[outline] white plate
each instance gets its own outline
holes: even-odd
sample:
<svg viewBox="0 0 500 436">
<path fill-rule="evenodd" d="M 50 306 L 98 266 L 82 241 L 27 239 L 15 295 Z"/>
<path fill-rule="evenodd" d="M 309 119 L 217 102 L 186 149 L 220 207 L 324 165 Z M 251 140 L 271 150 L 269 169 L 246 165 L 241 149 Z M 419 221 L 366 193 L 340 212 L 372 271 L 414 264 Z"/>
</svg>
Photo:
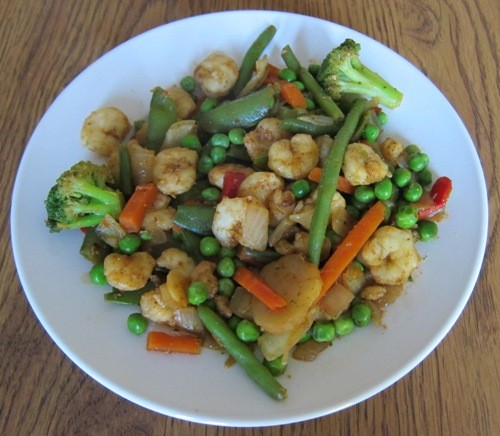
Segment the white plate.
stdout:
<svg viewBox="0 0 500 436">
<path fill-rule="evenodd" d="M 138 36 L 112 50 L 87 68 L 58 97 L 41 120 L 28 145 L 20 165 L 13 194 L 11 224 L 13 248 L 19 276 L 30 304 L 47 332 L 72 361 L 97 381 L 128 400 L 160 413 L 195 422 L 233 426 L 258 426 L 284 424 L 322 416 L 353 405 L 381 391 L 406 374 L 432 351 L 454 324 L 470 296 L 479 273 L 485 248 L 487 229 L 487 196 L 481 167 L 474 145 L 459 117 L 443 95 L 421 72 L 391 50 L 362 34 L 327 21 L 286 13 L 258 11 L 236 11 L 194 17 L 165 25 Z M 328 51 L 349 36 L 362 44 L 361 59 L 404 92 L 403 105 L 392 113 L 386 131 L 408 143 L 418 143 L 431 157 L 431 168 L 437 174 L 453 178 L 454 190 L 448 209 L 450 218 L 441 223 L 439 240 L 418 246 L 425 259 L 415 281 L 390 309 L 386 317 L 387 329 L 371 326 L 336 342 L 313 363 L 290 362 L 288 375 L 281 379 L 290 396 L 285 402 L 274 402 L 250 381 L 238 366 L 224 367 L 225 356 L 206 350 L 198 357 L 145 352 L 145 337 L 135 337 L 126 329 L 126 317 L 133 309 L 105 303 L 102 288 L 88 284 L 86 277 L 90 264 L 78 255 L 82 235 L 79 231 L 50 234 L 45 226 L 44 198 L 60 173 L 79 160 L 94 158 L 80 146 L 79 135 L 83 120 L 92 110 L 107 105 L 119 106 L 133 121 L 147 114 L 151 88 L 178 83 L 210 50 L 223 50 L 239 61 L 256 36 L 270 23 L 279 29 L 267 52 L 275 63 L 282 65 L 279 51 L 289 43 L 302 62 L 321 61 Z"/>
</svg>

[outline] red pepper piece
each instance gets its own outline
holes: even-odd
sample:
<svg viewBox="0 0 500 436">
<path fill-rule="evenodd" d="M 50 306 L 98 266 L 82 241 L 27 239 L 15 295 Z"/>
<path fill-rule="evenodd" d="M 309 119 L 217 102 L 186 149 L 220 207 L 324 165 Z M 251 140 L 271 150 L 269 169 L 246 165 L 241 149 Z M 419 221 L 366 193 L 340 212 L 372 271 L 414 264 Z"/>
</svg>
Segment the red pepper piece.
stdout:
<svg viewBox="0 0 500 436">
<path fill-rule="evenodd" d="M 418 219 L 424 219 L 444 210 L 444 209 L 451 194 L 452 188 L 452 183 L 451 179 L 445 176 L 442 176 L 437 179 L 432 187 L 430 193 L 430 197 L 433 203 L 423 206 L 418 212 Z"/>
<path fill-rule="evenodd" d="M 233 172 L 227 172 L 224 176 L 223 186 L 221 194 L 221 199 L 225 197 L 232 198 L 236 197 L 240 186 L 243 181 L 246 177 L 245 173 Z"/>
</svg>

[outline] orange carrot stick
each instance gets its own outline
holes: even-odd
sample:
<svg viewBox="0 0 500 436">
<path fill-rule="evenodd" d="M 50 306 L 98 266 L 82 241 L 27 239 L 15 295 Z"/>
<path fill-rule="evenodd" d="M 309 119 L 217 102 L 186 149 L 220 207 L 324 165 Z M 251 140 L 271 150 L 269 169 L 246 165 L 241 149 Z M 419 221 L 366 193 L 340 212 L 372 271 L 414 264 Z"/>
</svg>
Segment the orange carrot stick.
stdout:
<svg viewBox="0 0 500 436">
<path fill-rule="evenodd" d="M 270 309 L 273 311 L 287 306 L 287 301 L 278 294 L 259 277 L 246 267 L 239 266 L 233 276 L 234 280 L 262 302 Z"/>
<path fill-rule="evenodd" d="M 353 185 L 343 176 L 339 175 L 337 183 L 337 190 L 344 193 L 349 194 L 353 194 L 355 189 Z M 319 167 L 314 167 L 308 175 L 308 179 L 317 183 L 319 183 L 321 179 L 322 169 Z"/>
<path fill-rule="evenodd" d="M 130 233 L 139 231 L 145 216 L 147 212 L 153 205 L 159 192 L 158 189 L 154 183 L 148 183 L 146 184 L 137 186 L 134 192 L 126 204 L 119 216 L 119 221 L 125 231 Z"/>
<path fill-rule="evenodd" d="M 294 108 L 298 108 L 305 109 L 307 108 L 307 103 L 305 98 L 303 94 L 297 86 L 291 83 L 287 82 L 280 82 L 281 90 L 280 94 L 283 99 Z"/>
<path fill-rule="evenodd" d="M 317 300 L 319 300 L 338 279 L 344 270 L 355 258 L 364 245 L 382 222 L 385 216 L 385 205 L 379 200 L 367 211 L 356 225 L 351 230 L 332 255 L 321 269 L 320 274 L 323 281 L 323 288 Z"/>
<path fill-rule="evenodd" d="M 155 351 L 171 353 L 200 354 L 201 350 L 200 339 L 193 336 L 183 336 L 171 335 L 167 333 L 158 331 L 149 331 L 147 338 L 147 343 L 146 347 L 148 351 Z"/>
</svg>

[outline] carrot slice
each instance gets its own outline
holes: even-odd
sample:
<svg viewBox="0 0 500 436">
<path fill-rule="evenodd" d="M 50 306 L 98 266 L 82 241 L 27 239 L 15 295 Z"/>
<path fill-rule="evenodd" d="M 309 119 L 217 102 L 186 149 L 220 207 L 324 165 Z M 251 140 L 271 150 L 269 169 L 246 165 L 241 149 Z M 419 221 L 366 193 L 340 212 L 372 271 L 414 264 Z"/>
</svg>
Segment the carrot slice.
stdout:
<svg viewBox="0 0 500 436">
<path fill-rule="evenodd" d="M 147 338 L 147 343 L 146 347 L 148 351 L 156 351 L 168 353 L 200 354 L 201 350 L 200 339 L 193 336 L 183 336 L 171 335 L 167 333 L 158 331 L 149 331 Z"/>
<path fill-rule="evenodd" d="M 119 217 L 119 222 L 127 233 L 138 232 L 141 228 L 142 223 L 147 212 L 153 205 L 157 197 L 159 191 L 154 183 L 146 183 L 148 184 L 138 185 L 129 200 L 128 200 Z"/>
<path fill-rule="evenodd" d="M 287 306 L 287 301 L 270 287 L 258 276 L 246 267 L 239 266 L 233 276 L 234 280 L 263 303 L 271 310 L 276 310 Z"/>
<path fill-rule="evenodd" d="M 305 109 L 307 108 L 307 103 L 305 98 L 303 94 L 297 86 L 291 83 L 287 82 L 280 82 L 281 90 L 280 94 L 283 99 L 294 108 L 298 108 Z"/>
<path fill-rule="evenodd" d="M 320 270 L 320 274 L 323 281 L 323 287 L 317 302 L 338 279 L 344 270 L 355 258 L 364 245 L 382 222 L 385 216 L 385 205 L 379 200 L 365 213 L 358 223 L 354 226 L 331 256 Z"/>
<path fill-rule="evenodd" d="M 337 190 L 344 193 L 353 195 L 355 187 L 343 176 L 339 175 L 337 183 Z M 308 179 L 314 182 L 319 183 L 321 179 L 322 168 L 318 167 L 314 167 L 308 175 Z"/>
</svg>

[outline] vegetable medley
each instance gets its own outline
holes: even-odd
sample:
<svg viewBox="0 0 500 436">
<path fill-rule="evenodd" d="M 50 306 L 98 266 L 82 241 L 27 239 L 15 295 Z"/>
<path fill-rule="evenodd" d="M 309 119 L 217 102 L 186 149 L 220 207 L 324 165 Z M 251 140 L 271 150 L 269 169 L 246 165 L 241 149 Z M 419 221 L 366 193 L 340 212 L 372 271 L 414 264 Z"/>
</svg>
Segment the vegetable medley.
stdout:
<svg viewBox="0 0 500 436">
<path fill-rule="evenodd" d="M 336 339 L 373 322 L 381 325 L 384 311 L 400 294 L 421 261 L 415 242 L 434 240 L 453 184 L 446 176 L 435 179 L 429 167 L 429 156 L 418 147 L 382 135 L 389 116 L 382 106 L 394 110 L 402 101 L 403 94 L 360 62 L 360 45 L 349 38 L 329 53 L 321 64 L 302 65 L 289 45 L 282 49 L 283 66 L 273 65 L 263 53 L 277 30 L 269 25 L 247 51 L 240 66 L 223 52 L 216 51 L 199 62 L 192 73 L 166 89 L 159 86 L 153 89 L 148 115 L 132 124 L 120 108 L 106 107 L 93 111 L 84 122 L 80 138 L 85 147 L 106 158 L 106 166 L 81 160 L 59 177 L 46 198 L 47 226 L 54 232 L 79 228 L 85 233 L 80 253 L 92 263 L 89 275 L 94 284 L 106 286 L 105 301 L 138 307 L 126 320 L 131 333 L 147 335 L 146 348 L 153 351 L 199 354 L 203 348 L 224 349 L 269 396 L 281 401 L 287 393 L 276 377 L 284 373 L 290 358 L 309 362 Z"/>
</svg>

